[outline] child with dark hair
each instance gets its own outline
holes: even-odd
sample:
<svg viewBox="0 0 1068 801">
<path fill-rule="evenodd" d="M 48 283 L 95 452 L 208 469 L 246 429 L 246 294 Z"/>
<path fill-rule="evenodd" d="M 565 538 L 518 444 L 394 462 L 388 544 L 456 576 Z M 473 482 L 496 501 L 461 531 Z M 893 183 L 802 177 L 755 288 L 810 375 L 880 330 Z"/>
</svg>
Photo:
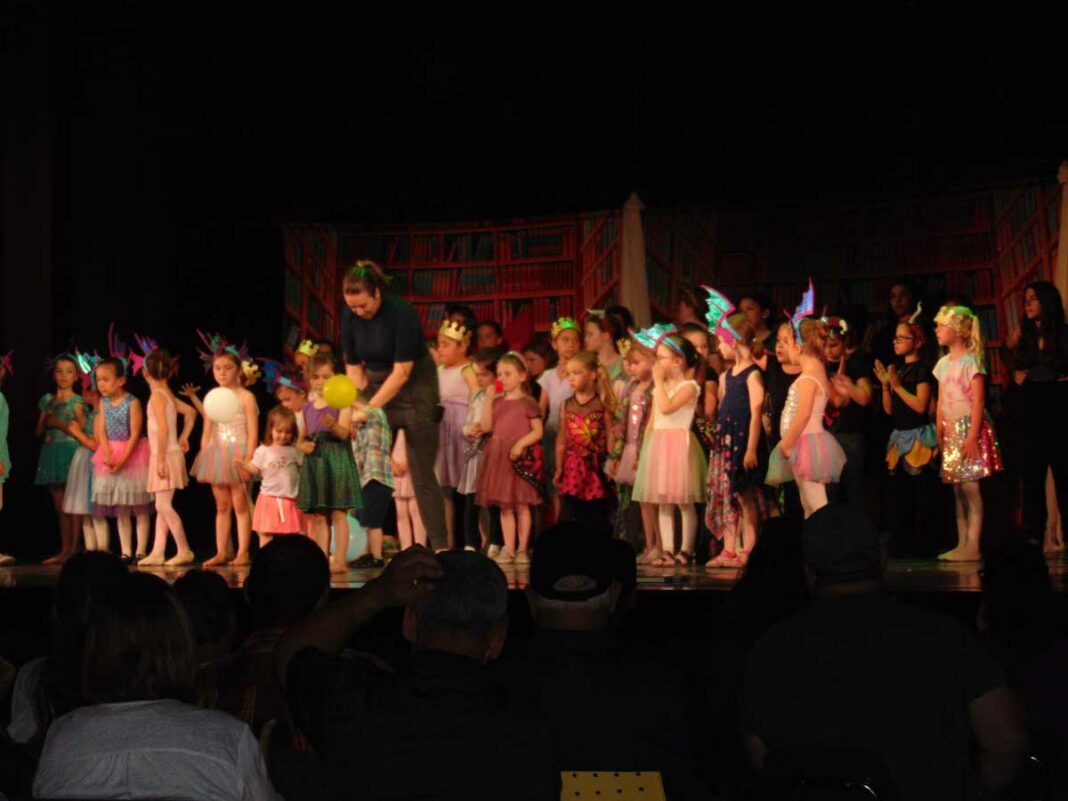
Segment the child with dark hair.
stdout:
<svg viewBox="0 0 1068 801">
<path fill-rule="evenodd" d="M 84 426 L 85 410 L 83 399 L 75 391 L 74 387 L 78 377 L 78 366 L 73 355 L 62 353 L 52 361 L 52 376 L 56 392 L 43 395 L 38 404 L 39 414 L 35 435 L 43 439 L 34 484 L 49 487 L 58 519 L 61 538 L 61 548 L 58 554 L 46 560 L 45 564 L 61 563 L 76 551 L 76 538 L 73 517 L 63 511 L 65 486 L 71 462 L 79 443 L 70 433 L 71 424 Z"/>
<path fill-rule="evenodd" d="M 496 379 L 497 362 L 504 352 L 494 347 L 477 351 L 472 360 L 478 389 L 471 397 L 463 430 L 466 443 L 464 470 L 456 492 L 463 498 L 463 547 L 467 550 L 480 550 L 482 540 L 479 522 L 481 516 L 476 501 L 478 489 L 478 477 L 482 454 L 487 438 L 482 430 L 481 423 L 483 408 L 486 401 L 486 390 Z M 457 546 L 462 539 L 457 537 Z"/>
<path fill-rule="evenodd" d="M 478 321 L 476 343 L 479 349 L 490 348 L 496 348 L 507 349 L 507 343 L 503 335 L 503 329 L 499 323 L 491 320 L 487 321 Z"/>
</svg>

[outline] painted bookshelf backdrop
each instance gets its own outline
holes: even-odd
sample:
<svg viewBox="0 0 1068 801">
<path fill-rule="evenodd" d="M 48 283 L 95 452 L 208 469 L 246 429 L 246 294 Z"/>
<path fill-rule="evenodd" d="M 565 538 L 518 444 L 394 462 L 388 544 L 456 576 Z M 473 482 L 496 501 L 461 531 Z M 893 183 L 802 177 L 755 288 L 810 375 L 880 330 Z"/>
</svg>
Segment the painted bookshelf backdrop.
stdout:
<svg viewBox="0 0 1068 801">
<path fill-rule="evenodd" d="M 470 305 L 478 319 L 496 320 L 505 326 L 526 309 L 532 313 L 535 330 L 548 330 L 555 317 L 575 314 L 577 249 L 577 220 L 564 218 L 514 223 L 448 224 L 428 226 L 361 228 L 339 227 L 338 234 L 342 264 L 349 265 L 359 259 L 372 259 L 384 267 L 392 278 L 392 290 L 409 300 L 417 310 L 428 338 L 436 334 L 448 302 Z"/>
<path fill-rule="evenodd" d="M 284 318 L 283 347 L 290 354 L 303 338 L 337 341 L 340 305 L 339 262 L 337 233 L 332 227 L 324 225 L 287 225 L 282 228 L 285 267 L 284 290 Z"/>
</svg>

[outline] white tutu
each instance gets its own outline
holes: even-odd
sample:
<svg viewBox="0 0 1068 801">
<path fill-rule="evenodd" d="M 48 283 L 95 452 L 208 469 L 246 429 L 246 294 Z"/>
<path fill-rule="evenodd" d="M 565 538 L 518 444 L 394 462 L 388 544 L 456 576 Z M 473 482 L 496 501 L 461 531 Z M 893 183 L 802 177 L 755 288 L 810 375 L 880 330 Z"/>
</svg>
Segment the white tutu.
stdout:
<svg viewBox="0 0 1068 801">
<path fill-rule="evenodd" d="M 73 455 L 68 472 L 66 483 L 62 511 L 67 514 L 78 515 L 86 515 L 91 513 L 92 504 L 91 499 L 93 480 L 93 466 L 91 460 L 94 453 L 87 448 L 79 447 Z"/>
</svg>

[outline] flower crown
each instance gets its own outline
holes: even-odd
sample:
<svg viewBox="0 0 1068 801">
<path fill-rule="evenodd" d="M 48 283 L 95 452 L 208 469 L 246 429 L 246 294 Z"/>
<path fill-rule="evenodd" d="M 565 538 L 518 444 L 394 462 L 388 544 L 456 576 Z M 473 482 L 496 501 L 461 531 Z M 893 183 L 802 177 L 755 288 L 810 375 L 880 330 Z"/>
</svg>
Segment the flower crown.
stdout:
<svg viewBox="0 0 1068 801">
<path fill-rule="evenodd" d="M 707 294 L 706 300 L 708 307 L 708 311 L 705 316 L 710 331 L 729 347 L 733 346 L 741 337 L 731 324 L 729 318 L 737 308 L 725 295 L 714 288 L 701 285 Z"/>
<path fill-rule="evenodd" d="M 685 355 L 682 350 L 670 337 L 679 333 L 678 329 L 670 324 L 660 323 L 638 331 L 630 330 L 631 337 L 640 345 L 654 352 L 659 345 L 664 344 L 681 356 Z"/>
<path fill-rule="evenodd" d="M 551 338 L 554 341 L 564 330 L 574 330 L 579 333 L 581 330 L 576 320 L 571 317 L 565 316 L 557 319 L 552 325 L 550 330 Z"/>
<path fill-rule="evenodd" d="M 296 353 L 312 358 L 318 353 L 319 347 L 311 339 L 301 340 L 296 350 Z"/>
<path fill-rule="evenodd" d="M 961 336 L 969 336 L 976 318 L 971 309 L 963 306 L 942 306 L 934 318 L 936 323 L 947 326 Z"/>
<path fill-rule="evenodd" d="M 471 337 L 471 332 L 462 324 L 447 320 L 442 322 L 437 335 L 451 339 L 466 347 L 470 343 Z"/>
<path fill-rule="evenodd" d="M 197 329 L 197 334 L 201 341 L 208 349 L 207 351 L 197 348 L 198 354 L 203 364 L 206 372 L 210 372 L 215 358 L 222 354 L 227 353 L 235 357 L 239 365 L 244 369 L 243 363 L 249 359 L 246 344 L 238 348 L 231 344 L 223 337 L 217 333 L 210 337 L 205 333 Z"/>
</svg>

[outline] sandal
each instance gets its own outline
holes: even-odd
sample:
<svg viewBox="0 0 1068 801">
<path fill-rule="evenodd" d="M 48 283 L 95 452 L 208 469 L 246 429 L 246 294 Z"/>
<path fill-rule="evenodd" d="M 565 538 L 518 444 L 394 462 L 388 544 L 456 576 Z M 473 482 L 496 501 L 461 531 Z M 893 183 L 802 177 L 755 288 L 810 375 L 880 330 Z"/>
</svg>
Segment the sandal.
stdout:
<svg viewBox="0 0 1068 801">
<path fill-rule="evenodd" d="M 736 567 L 740 565 L 738 554 L 732 551 L 722 550 L 717 556 L 707 562 L 705 566 L 710 568 L 729 567 Z"/>
<path fill-rule="evenodd" d="M 663 567 L 674 567 L 677 563 L 675 560 L 675 555 L 670 552 L 663 552 L 663 555 L 650 563 L 652 566 Z"/>
<path fill-rule="evenodd" d="M 675 556 L 676 563 L 681 566 L 686 567 L 692 564 L 694 555 L 688 552 L 680 551 Z"/>
</svg>

